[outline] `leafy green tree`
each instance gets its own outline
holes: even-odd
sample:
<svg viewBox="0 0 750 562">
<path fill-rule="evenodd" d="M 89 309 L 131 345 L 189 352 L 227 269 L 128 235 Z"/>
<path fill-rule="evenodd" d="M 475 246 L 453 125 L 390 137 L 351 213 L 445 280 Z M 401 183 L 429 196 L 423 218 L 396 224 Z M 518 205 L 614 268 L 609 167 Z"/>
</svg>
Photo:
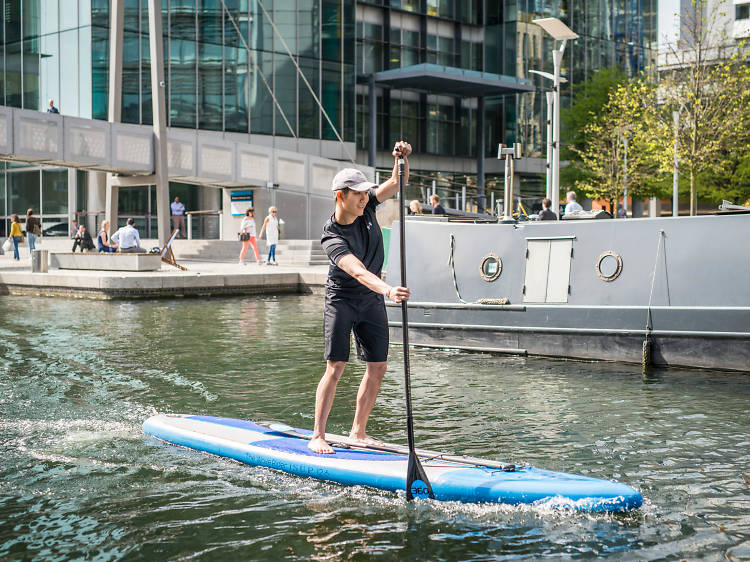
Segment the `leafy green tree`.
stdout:
<svg viewBox="0 0 750 562">
<path fill-rule="evenodd" d="M 672 170 L 674 156 L 672 139 L 675 135 L 672 124 L 672 111 L 678 111 L 680 116 L 676 134 L 678 145 L 677 154 L 680 174 L 688 177 L 690 197 L 690 215 L 696 215 L 698 196 L 712 199 L 741 198 L 748 193 L 747 185 L 748 157 L 747 131 L 750 111 L 749 104 L 750 76 L 747 57 L 743 55 L 744 45 L 729 40 L 723 32 L 722 14 L 709 8 L 708 0 L 694 0 L 692 8 L 681 15 L 681 40 L 671 44 L 666 60 L 667 65 L 661 72 L 659 97 L 655 99 L 653 111 L 662 117 L 663 131 L 662 171 Z"/>
<path fill-rule="evenodd" d="M 664 134 L 659 132 L 661 126 L 652 109 L 656 92 L 655 87 L 640 78 L 615 87 L 610 93 L 607 101 L 597 113 L 591 113 L 581 132 L 583 139 L 578 146 L 571 147 L 578 157 L 571 166 L 580 172 L 574 186 L 588 197 L 607 200 L 615 216 L 626 182 L 630 194 L 636 196 L 654 188 L 653 182 L 660 165 L 660 154 L 663 150 L 660 141 Z M 627 142 L 627 168 L 625 162 L 626 138 Z"/>
<path fill-rule="evenodd" d="M 618 86 L 627 82 L 628 78 L 625 72 L 618 67 L 608 67 L 594 72 L 590 79 L 579 84 L 572 84 L 573 101 L 570 107 L 561 109 L 561 161 L 569 161 L 570 165 L 561 167 L 560 174 L 561 186 L 566 187 L 575 186 L 576 182 L 587 177 L 586 170 L 575 164 L 580 162 L 580 157 L 576 149 L 584 145 L 586 136 L 583 130 L 593 115 L 597 115 L 609 100 L 610 95 Z"/>
</svg>

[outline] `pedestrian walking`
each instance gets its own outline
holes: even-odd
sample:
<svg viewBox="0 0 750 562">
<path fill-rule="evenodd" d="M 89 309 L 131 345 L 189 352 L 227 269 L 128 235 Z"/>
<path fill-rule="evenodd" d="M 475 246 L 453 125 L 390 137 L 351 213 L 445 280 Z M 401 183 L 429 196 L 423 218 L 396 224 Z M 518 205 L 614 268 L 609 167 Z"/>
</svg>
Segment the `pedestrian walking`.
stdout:
<svg viewBox="0 0 750 562">
<path fill-rule="evenodd" d="M 23 232 L 21 228 L 20 220 L 17 214 L 13 214 L 11 217 L 11 225 L 10 238 L 12 242 L 13 246 L 14 255 L 13 259 L 20 260 L 19 252 L 18 248 L 19 244 L 23 241 Z"/>
<path fill-rule="evenodd" d="M 178 231 L 177 237 L 185 238 L 186 234 L 184 214 L 185 214 L 185 205 L 181 203 L 179 197 L 175 197 L 170 206 L 172 216 L 173 228 Z"/>
<path fill-rule="evenodd" d="M 256 260 L 259 265 L 263 264 L 258 248 L 256 238 L 256 226 L 254 218 L 254 208 L 248 208 L 242 221 L 239 234 L 239 238 L 242 242 L 243 246 L 239 258 L 239 264 L 243 265 L 245 264 L 244 260 L 249 246 L 252 245 Z"/>
<path fill-rule="evenodd" d="M 35 250 L 36 240 L 38 236 L 41 236 L 41 223 L 38 218 L 33 216 L 33 209 L 29 208 L 27 211 L 25 226 L 26 234 L 28 241 L 30 255 Z"/>
<path fill-rule="evenodd" d="M 268 215 L 264 220 L 259 237 L 262 238 L 265 231 L 268 248 L 268 255 L 266 263 L 269 265 L 278 265 L 275 252 L 279 237 L 279 222 L 277 218 L 277 209 L 275 206 L 271 206 L 268 211 Z"/>
</svg>

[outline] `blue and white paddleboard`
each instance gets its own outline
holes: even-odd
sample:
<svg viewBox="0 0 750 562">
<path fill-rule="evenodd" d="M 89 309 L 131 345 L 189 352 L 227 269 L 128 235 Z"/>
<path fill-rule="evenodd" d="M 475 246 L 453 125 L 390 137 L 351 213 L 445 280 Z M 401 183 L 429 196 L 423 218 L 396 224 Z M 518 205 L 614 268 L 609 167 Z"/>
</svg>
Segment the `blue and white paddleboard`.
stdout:
<svg viewBox="0 0 750 562">
<path fill-rule="evenodd" d="M 395 492 L 406 488 L 407 449 L 396 444 L 379 447 L 346 447 L 344 437 L 326 434 L 334 449 L 334 454 L 317 454 L 307 448 L 310 431 L 277 424 L 269 424 L 221 417 L 161 414 L 149 418 L 143 425 L 144 432 L 169 443 L 236 460 L 250 465 L 267 467 L 300 476 L 352 485 L 362 485 Z M 518 504 L 549 503 L 578 510 L 597 512 L 625 512 L 641 507 L 643 499 L 640 493 L 631 487 L 617 482 L 467 457 L 444 455 L 417 449 L 418 454 L 437 500 L 449 501 Z M 423 497 L 422 490 L 412 488 L 416 497 Z"/>
</svg>

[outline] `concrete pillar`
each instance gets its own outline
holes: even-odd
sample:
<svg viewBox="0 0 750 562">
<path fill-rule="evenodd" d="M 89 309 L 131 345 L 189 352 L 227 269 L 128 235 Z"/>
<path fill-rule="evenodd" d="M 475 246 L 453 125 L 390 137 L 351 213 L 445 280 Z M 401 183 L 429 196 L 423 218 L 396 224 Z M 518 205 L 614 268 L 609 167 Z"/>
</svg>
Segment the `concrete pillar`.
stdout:
<svg viewBox="0 0 750 562">
<path fill-rule="evenodd" d="M 371 74 L 368 79 L 368 102 L 369 106 L 368 111 L 369 126 L 368 145 L 368 165 L 372 167 L 376 167 L 377 133 L 377 113 L 376 94 L 375 79 L 373 74 Z"/>
<path fill-rule="evenodd" d="M 102 172 L 88 172 L 87 185 L 87 210 L 90 214 L 86 215 L 85 219 L 80 222 L 86 225 L 88 231 L 95 233 L 98 225 L 97 222 L 101 220 L 101 213 L 106 211 L 106 207 L 107 183 L 106 174 Z M 110 227 L 111 233 L 117 229 L 116 222 L 111 222 Z M 115 208 L 115 221 L 116 219 L 116 206 Z"/>
<path fill-rule="evenodd" d="M 661 215 L 661 200 L 656 197 L 650 197 L 648 200 L 648 213 L 650 218 L 659 218 Z"/>
<path fill-rule="evenodd" d="M 123 32 L 124 28 L 124 6 L 125 0 L 111 0 L 110 27 L 109 64 L 108 122 L 121 122 L 122 87 Z M 96 172 L 89 172 L 89 186 L 92 181 L 103 184 L 106 192 L 105 201 L 99 206 L 93 206 L 89 196 L 89 209 L 104 210 L 106 219 L 110 224 L 110 232 L 114 233 L 118 227 L 118 206 L 119 188 L 111 185 L 112 174 L 104 174 Z M 92 180 L 92 176 L 96 176 L 96 180 Z"/>
<path fill-rule="evenodd" d="M 166 112 L 163 52 L 162 4 L 161 0 L 149 0 L 148 4 L 149 18 L 149 37 L 150 47 L 153 125 L 154 141 L 154 156 L 156 183 L 156 196 L 159 246 L 164 246 L 171 232 L 169 223 L 170 217 L 167 154 Z"/>
<path fill-rule="evenodd" d="M 485 183 L 484 170 L 485 156 L 484 152 L 485 140 L 485 110 L 484 97 L 481 96 L 477 98 L 477 129 L 476 133 L 477 151 L 477 212 L 482 214 L 485 210 Z"/>
<path fill-rule="evenodd" d="M 67 199 L 68 207 L 68 218 L 67 218 L 69 225 L 72 220 L 77 219 L 76 213 L 78 209 L 77 192 L 78 192 L 77 177 L 77 170 L 70 167 L 67 171 L 68 201 Z"/>
</svg>

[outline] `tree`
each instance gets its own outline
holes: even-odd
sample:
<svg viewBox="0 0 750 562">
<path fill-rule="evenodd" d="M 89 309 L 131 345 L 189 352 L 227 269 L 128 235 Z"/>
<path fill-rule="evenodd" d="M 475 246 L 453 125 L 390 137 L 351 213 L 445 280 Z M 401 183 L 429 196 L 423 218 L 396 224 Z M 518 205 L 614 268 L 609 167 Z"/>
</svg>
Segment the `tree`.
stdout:
<svg viewBox="0 0 750 562">
<path fill-rule="evenodd" d="M 579 146 L 571 147 L 579 158 L 572 164 L 580 173 L 575 185 L 589 197 L 608 200 L 614 216 L 624 190 L 626 178 L 629 194 L 637 194 L 653 187 L 653 182 L 659 167 L 660 140 L 664 134 L 660 132 L 661 125 L 652 110 L 655 87 L 640 78 L 618 86 L 610 94 L 608 100 L 597 114 L 590 114 L 589 120 L 582 129 L 583 143 Z M 628 146 L 628 164 L 625 168 L 626 141 Z"/>
<path fill-rule="evenodd" d="M 728 40 L 723 30 L 721 18 L 725 15 L 715 10 L 709 10 L 709 0 L 693 0 L 691 8 L 681 13 L 681 38 L 670 44 L 666 60 L 668 66 L 660 75 L 660 95 L 653 100 L 655 113 L 661 115 L 665 136 L 663 140 L 662 169 L 671 170 L 674 155 L 671 139 L 674 135 L 672 123 L 672 111 L 679 111 L 679 124 L 676 130 L 679 168 L 690 180 L 690 215 L 697 214 L 698 184 L 701 179 L 704 187 L 712 185 L 727 169 L 727 154 L 735 159 L 734 169 L 739 173 L 746 169 L 747 145 L 740 145 L 740 158 L 735 150 L 748 126 L 748 91 L 750 80 L 743 44 L 736 44 Z M 714 193 L 715 188 L 703 189 L 705 194 Z"/>
<path fill-rule="evenodd" d="M 584 129 L 592 116 L 600 113 L 603 106 L 608 103 L 611 94 L 618 86 L 627 82 L 627 76 L 623 70 L 618 67 L 608 67 L 594 72 L 589 80 L 572 86 L 573 99 L 571 107 L 561 109 L 561 161 L 570 161 L 570 165 L 561 168 L 560 173 L 561 185 L 573 186 L 587 175 L 585 170 L 575 164 L 581 160 L 575 148 L 580 148 L 584 145 L 585 139 Z"/>
</svg>

